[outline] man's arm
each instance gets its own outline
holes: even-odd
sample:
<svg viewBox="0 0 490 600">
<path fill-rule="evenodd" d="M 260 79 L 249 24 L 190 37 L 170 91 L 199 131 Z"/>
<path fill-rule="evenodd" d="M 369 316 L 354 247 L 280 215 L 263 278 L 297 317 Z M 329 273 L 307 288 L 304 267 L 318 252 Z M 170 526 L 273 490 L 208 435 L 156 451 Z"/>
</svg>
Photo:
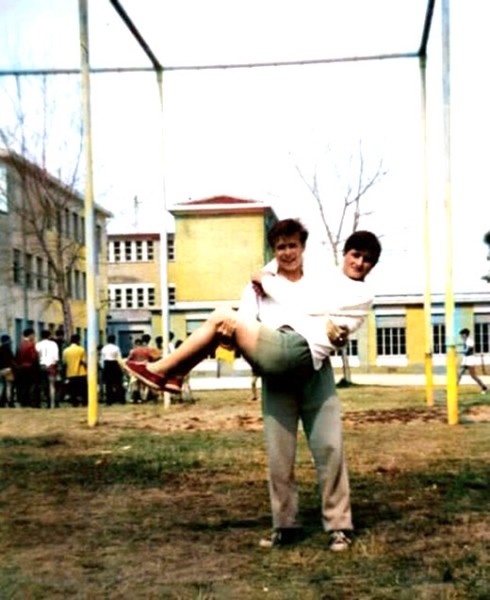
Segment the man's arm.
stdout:
<svg viewBox="0 0 490 600">
<path fill-rule="evenodd" d="M 251 320 L 252 319 L 258 319 L 259 305 L 259 299 L 251 283 L 244 288 L 240 302 L 238 310 L 238 314 L 239 318 Z"/>
</svg>

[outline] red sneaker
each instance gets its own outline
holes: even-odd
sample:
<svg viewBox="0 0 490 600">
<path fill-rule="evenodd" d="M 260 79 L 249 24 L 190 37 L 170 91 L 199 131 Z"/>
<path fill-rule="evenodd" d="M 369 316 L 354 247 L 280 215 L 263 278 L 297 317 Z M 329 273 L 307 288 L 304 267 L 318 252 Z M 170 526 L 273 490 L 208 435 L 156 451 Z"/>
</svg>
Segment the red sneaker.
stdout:
<svg viewBox="0 0 490 600">
<path fill-rule="evenodd" d="M 126 361 L 126 367 L 127 371 L 141 381 L 150 388 L 163 391 L 165 383 L 165 377 L 151 372 L 147 368 L 146 363 L 142 363 L 133 361 Z"/>
<path fill-rule="evenodd" d="M 165 385 L 164 390 L 173 393 L 180 394 L 182 390 L 183 378 L 184 377 L 174 376 L 165 378 Z"/>
<path fill-rule="evenodd" d="M 168 391 L 174 393 L 180 393 L 182 385 L 182 378 L 176 377 L 167 377 L 151 372 L 147 368 L 146 363 L 141 363 L 133 361 L 126 361 L 126 370 L 150 388 L 160 391 Z"/>
</svg>

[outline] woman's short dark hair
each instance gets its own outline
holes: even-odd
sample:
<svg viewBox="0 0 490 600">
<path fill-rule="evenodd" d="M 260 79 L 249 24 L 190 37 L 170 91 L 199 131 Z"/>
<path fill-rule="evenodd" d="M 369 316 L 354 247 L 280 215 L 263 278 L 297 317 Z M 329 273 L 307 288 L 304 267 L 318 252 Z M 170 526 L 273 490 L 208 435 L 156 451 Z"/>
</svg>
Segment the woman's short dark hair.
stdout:
<svg viewBox="0 0 490 600">
<path fill-rule="evenodd" d="M 376 235 L 369 231 L 359 230 L 356 231 L 348 237 L 344 245 L 343 252 L 344 255 L 351 250 L 364 251 L 369 253 L 373 266 L 378 262 L 382 249 L 381 244 Z"/>
<path fill-rule="evenodd" d="M 267 240 L 272 249 L 280 237 L 290 237 L 298 234 L 301 243 L 304 247 L 308 238 L 309 232 L 299 220 L 295 219 L 284 219 L 275 223 L 269 231 L 267 235 Z"/>
</svg>

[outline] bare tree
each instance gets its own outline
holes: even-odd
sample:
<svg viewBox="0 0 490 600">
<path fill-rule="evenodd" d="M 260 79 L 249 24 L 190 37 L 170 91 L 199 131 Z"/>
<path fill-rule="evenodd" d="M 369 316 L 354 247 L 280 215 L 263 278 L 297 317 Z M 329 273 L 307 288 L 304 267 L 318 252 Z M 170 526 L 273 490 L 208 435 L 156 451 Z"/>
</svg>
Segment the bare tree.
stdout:
<svg viewBox="0 0 490 600">
<path fill-rule="evenodd" d="M 334 261 L 338 266 L 342 243 L 350 234 L 358 229 L 362 217 L 369 215 L 371 211 L 361 210 L 361 203 L 366 197 L 368 193 L 387 173 L 381 159 L 373 169 L 367 170 L 361 141 L 359 143 L 358 154 L 349 156 L 347 169 L 343 171 L 334 161 L 328 162 L 322 173 L 328 170 L 337 183 L 338 196 L 333 196 L 330 189 L 330 199 L 327 199 L 325 191 L 319 183 L 320 176 L 317 169 L 309 179 L 300 168 L 296 165 L 297 172 L 309 190 L 316 202 L 331 250 Z M 333 152 L 327 147 L 327 158 Z"/>
<path fill-rule="evenodd" d="M 356 154 L 349 157 L 347 168 L 342 171 L 334 160 L 328 161 L 321 174 L 325 175 L 326 170 L 330 176 L 330 181 L 335 180 L 335 184 L 328 188 L 329 197 L 320 184 L 320 175 L 317 168 L 309 179 L 296 164 L 296 170 L 315 200 L 332 254 L 334 262 L 338 266 L 344 240 L 352 233 L 358 229 L 362 218 L 372 213 L 364 209 L 362 205 L 371 189 L 387 174 L 381 158 L 372 170 L 367 168 L 361 140 Z M 346 348 L 342 348 L 343 379 L 341 383 L 345 385 L 351 384 L 351 376 Z M 327 148 L 327 159 L 332 153 L 331 149 Z M 337 191 L 337 195 L 332 193 L 332 187 Z"/>
<path fill-rule="evenodd" d="M 28 278 L 33 278 L 32 265 L 26 264 L 27 256 L 41 256 L 47 267 L 43 276 L 45 281 L 36 287 L 36 294 L 48 304 L 58 303 L 62 311 L 65 334 L 69 337 L 73 330 L 72 301 L 75 272 L 82 273 L 80 268 L 84 260 L 82 251 L 84 236 L 84 221 L 80 213 L 83 206 L 82 198 L 76 190 L 82 146 L 81 124 L 75 124 L 75 136 L 65 131 L 65 140 L 69 140 L 72 149 L 74 141 L 77 149 L 70 151 L 74 159 L 70 168 L 70 173 L 64 182 L 57 178 L 48 174 L 47 167 L 49 149 L 53 145 L 52 120 L 57 105 L 50 104 L 46 79 L 44 77 L 37 91 L 42 103 L 41 119 L 37 119 L 34 129 L 29 122 L 29 112 L 21 82 L 17 78 L 12 105 L 14 118 L 11 125 L 0 128 L 0 141 L 5 150 L 3 161 L 9 168 L 8 204 L 11 215 L 11 231 L 20 241 L 23 251 L 23 264 L 19 265 L 25 289 L 31 286 Z"/>
</svg>

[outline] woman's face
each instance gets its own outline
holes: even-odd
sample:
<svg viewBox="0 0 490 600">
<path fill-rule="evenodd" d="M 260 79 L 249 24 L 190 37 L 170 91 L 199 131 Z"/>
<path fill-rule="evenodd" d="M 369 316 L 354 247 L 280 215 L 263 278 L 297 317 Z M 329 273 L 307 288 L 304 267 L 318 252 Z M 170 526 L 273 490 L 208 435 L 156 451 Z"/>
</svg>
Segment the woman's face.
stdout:
<svg viewBox="0 0 490 600">
<path fill-rule="evenodd" d="M 278 267 L 278 274 L 290 279 L 297 279 L 301 278 L 303 271 L 303 254 L 305 248 L 300 239 L 299 233 L 289 236 L 282 236 L 277 239 L 274 246 L 274 252 Z"/>
<path fill-rule="evenodd" d="M 365 277 L 367 276 L 374 266 L 374 262 L 369 252 L 352 249 L 344 254 L 343 261 L 343 271 L 346 276 L 352 279 L 360 281 L 364 281 Z"/>
</svg>

